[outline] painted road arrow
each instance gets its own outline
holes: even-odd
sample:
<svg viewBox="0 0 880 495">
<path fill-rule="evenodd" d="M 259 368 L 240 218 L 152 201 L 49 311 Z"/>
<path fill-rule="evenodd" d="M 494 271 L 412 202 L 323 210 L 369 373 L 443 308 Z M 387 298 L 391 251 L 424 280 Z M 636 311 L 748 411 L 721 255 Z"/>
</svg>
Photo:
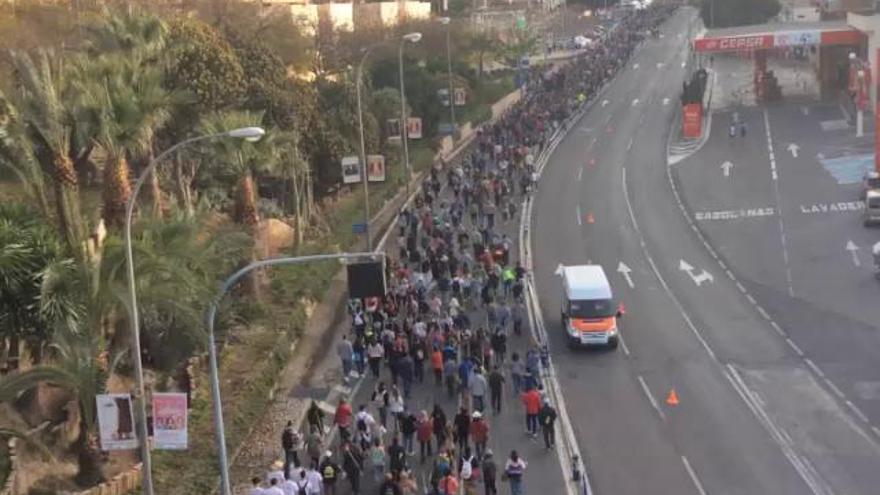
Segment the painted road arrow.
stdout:
<svg viewBox="0 0 880 495">
<path fill-rule="evenodd" d="M 610 103 L 608 99 L 603 99 L 603 100 L 601 104 L 602 107 L 605 107 Z"/>
<path fill-rule="evenodd" d="M 861 263 L 857 252 L 859 248 L 852 240 L 848 240 L 845 249 L 851 253 L 853 262 L 856 267 L 860 267 Z"/>
<path fill-rule="evenodd" d="M 639 68 L 639 64 L 638 63 L 634 63 L 636 64 L 633 64 L 633 69 L 637 69 Z"/>
<path fill-rule="evenodd" d="M 554 273 L 556 274 L 554 275 L 562 276 L 564 271 L 564 267 L 563 264 L 559 263 Z"/>
<path fill-rule="evenodd" d="M 796 144 L 794 143 L 790 143 L 787 148 L 790 153 L 792 154 L 793 158 L 797 158 L 800 147 Z"/>
<path fill-rule="evenodd" d="M 702 285 L 703 282 L 707 282 L 714 283 L 714 277 L 708 272 L 704 270 L 698 275 L 694 275 L 694 267 L 682 259 L 681 258 L 679 268 L 680 270 L 686 272 L 698 287 Z"/>
<path fill-rule="evenodd" d="M 669 104 L 670 102 L 670 98 L 667 97 L 662 100 L 662 104 L 665 106 Z"/>
<path fill-rule="evenodd" d="M 634 98 L 632 102 L 632 106 L 636 106 L 638 105 L 640 100 L 638 98 Z"/>
<path fill-rule="evenodd" d="M 730 161 L 726 161 L 720 165 L 723 172 L 724 177 L 729 177 L 731 168 L 734 166 Z"/>
<path fill-rule="evenodd" d="M 630 288 L 632 289 L 634 288 L 634 284 L 630 274 L 632 270 L 625 264 L 621 261 L 618 266 L 617 270 L 625 279 Z"/>
<path fill-rule="evenodd" d="M 664 63 L 663 62 L 659 62 L 656 64 L 656 68 L 659 69 L 663 68 L 664 67 Z"/>
</svg>

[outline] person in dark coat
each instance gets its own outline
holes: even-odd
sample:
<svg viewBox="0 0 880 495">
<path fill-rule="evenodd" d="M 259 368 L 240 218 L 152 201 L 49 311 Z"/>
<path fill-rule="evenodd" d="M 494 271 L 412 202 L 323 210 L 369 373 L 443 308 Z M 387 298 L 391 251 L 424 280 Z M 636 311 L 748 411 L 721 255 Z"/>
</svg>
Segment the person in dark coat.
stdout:
<svg viewBox="0 0 880 495">
<path fill-rule="evenodd" d="M 497 466 L 493 458 L 493 454 L 491 449 L 487 449 L 484 456 L 481 467 L 481 473 L 484 484 L 484 495 L 497 495 L 497 490 L 496 484 L 497 476 Z"/>
</svg>

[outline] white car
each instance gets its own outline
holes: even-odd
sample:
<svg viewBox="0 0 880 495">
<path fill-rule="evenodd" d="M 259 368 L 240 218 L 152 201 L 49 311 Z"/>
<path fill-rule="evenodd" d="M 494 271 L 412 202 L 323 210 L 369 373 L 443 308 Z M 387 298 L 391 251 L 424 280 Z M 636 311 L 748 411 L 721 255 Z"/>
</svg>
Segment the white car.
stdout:
<svg viewBox="0 0 880 495">
<path fill-rule="evenodd" d="M 573 38 L 573 41 L 576 48 L 581 49 L 588 48 L 593 45 L 593 40 L 584 36 L 578 35 Z"/>
</svg>

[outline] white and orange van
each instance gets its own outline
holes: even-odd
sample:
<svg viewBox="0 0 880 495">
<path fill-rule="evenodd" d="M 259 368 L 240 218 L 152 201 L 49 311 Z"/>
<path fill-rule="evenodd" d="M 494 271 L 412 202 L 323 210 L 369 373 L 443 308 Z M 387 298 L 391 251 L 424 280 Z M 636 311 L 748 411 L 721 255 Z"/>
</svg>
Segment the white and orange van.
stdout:
<svg viewBox="0 0 880 495">
<path fill-rule="evenodd" d="M 571 345 L 604 345 L 614 348 L 618 346 L 619 338 L 617 320 L 622 314 L 614 300 L 610 285 L 602 267 L 598 265 L 561 266 L 563 293 L 561 313 L 563 327 L 567 333 Z"/>
</svg>

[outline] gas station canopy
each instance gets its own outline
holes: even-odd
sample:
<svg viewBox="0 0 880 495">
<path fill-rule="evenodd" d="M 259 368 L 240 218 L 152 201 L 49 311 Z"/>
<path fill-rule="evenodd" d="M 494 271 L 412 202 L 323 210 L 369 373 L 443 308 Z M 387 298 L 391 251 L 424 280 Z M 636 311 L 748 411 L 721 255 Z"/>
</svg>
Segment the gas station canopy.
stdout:
<svg viewBox="0 0 880 495">
<path fill-rule="evenodd" d="M 726 52 L 746 50 L 759 50 L 805 46 L 857 45 L 863 42 L 864 34 L 850 26 L 846 21 L 823 21 L 821 22 L 789 24 L 763 24 L 708 30 L 694 38 L 693 43 L 694 51 L 701 53 Z"/>
</svg>

